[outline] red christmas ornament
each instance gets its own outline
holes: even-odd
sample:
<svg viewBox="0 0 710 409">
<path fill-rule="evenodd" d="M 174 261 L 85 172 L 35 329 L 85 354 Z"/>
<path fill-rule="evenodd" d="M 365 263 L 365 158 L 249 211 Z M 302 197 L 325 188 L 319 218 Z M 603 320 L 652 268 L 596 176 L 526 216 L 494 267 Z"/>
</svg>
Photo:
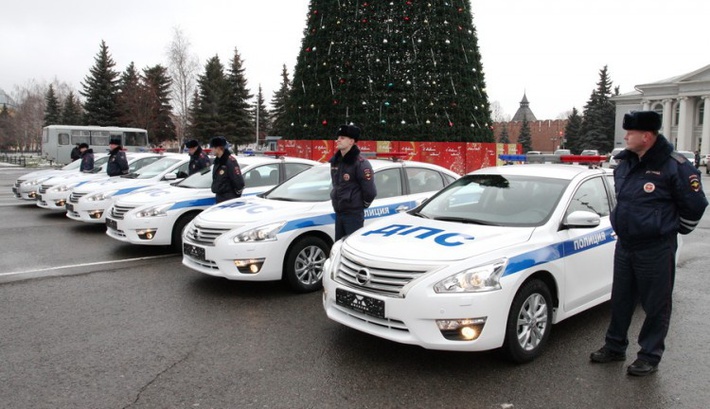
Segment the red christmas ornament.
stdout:
<svg viewBox="0 0 710 409">
<path fill-rule="evenodd" d="M 311 48 L 309 47 L 307 47 L 305 51 L 307 52 L 311 52 Z"/>
<path fill-rule="evenodd" d="M 341 78 L 340 80 L 339 78 L 339 83 L 341 84 L 345 84 L 346 82 L 347 81 L 343 78 Z"/>
<path fill-rule="evenodd" d="M 363 7 L 368 7 L 369 5 L 368 1 L 367 3 L 366 1 L 364 4 L 363 2 Z"/>
<path fill-rule="evenodd" d="M 327 120 L 323 120 L 322 123 L 323 126 L 327 126 L 328 124 Z"/>
<path fill-rule="evenodd" d="M 315 10 L 314 9 L 313 14 L 317 15 L 318 14 L 318 10 Z"/>
<path fill-rule="evenodd" d="M 464 9 L 461 7 L 459 7 L 458 10 L 458 12 L 463 12 Z"/>
<path fill-rule="evenodd" d="M 404 19 L 404 21 L 408 22 L 410 21 L 410 17 L 409 16 L 405 16 Z"/>
<path fill-rule="evenodd" d="M 406 4 L 408 5 L 412 5 L 412 1 L 407 1 Z"/>
<path fill-rule="evenodd" d="M 453 127 L 454 126 L 453 122 L 449 121 L 448 125 L 450 126 L 448 127 Z"/>
<path fill-rule="evenodd" d="M 335 99 L 332 101 L 333 105 L 338 105 L 339 103 L 340 102 L 336 99 Z"/>
<path fill-rule="evenodd" d="M 360 21 L 364 24 L 365 24 L 369 21 L 365 18 L 364 18 Z"/>
</svg>

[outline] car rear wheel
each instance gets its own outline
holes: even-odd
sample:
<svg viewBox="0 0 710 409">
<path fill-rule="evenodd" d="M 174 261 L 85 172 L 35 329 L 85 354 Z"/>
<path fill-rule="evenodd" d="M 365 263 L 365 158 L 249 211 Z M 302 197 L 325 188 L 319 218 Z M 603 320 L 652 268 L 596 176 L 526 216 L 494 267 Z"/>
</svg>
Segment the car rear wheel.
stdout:
<svg viewBox="0 0 710 409">
<path fill-rule="evenodd" d="M 331 247 L 323 240 L 317 237 L 305 237 L 297 241 L 291 248 L 287 255 L 284 271 L 286 280 L 294 291 L 304 293 L 319 290 L 322 286 L 323 265 L 328 256 Z"/>
<path fill-rule="evenodd" d="M 539 356 L 550 335 L 552 322 L 552 299 L 548 287 L 541 280 L 531 280 L 523 285 L 518 291 L 513 301 L 507 322 L 505 340 L 503 347 L 505 353 L 513 361 L 519 363 L 528 362 Z"/>
</svg>

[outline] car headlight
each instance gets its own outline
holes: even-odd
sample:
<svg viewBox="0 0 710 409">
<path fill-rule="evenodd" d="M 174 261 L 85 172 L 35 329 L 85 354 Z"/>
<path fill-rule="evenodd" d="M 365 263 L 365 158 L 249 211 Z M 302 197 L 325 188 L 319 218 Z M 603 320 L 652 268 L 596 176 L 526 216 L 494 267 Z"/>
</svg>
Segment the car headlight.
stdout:
<svg viewBox="0 0 710 409">
<path fill-rule="evenodd" d="M 505 270 L 508 262 L 508 258 L 502 258 L 491 263 L 471 268 L 448 277 L 434 285 L 434 291 L 438 293 L 457 293 L 484 292 L 498 290 L 501 288 L 500 283 L 500 278 Z"/>
<path fill-rule="evenodd" d="M 41 184 L 43 180 L 37 179 L 33 180 L 27 181 L 21 184 L 24 186 L 29 187 L 35 186 Z"/>
<path fill-rule="evenodd" d="M 87 202 L 88 201 L 101 201 L 106 200 L 112 197 L 117 191 L 118 190 L 111 190 L 113 191 L 102 192 L 90 195 L 86 197 Z"/>
<path fill-rule="evenodd" d="M 283 221 L 281 222 L 273 223 L 262 226 L 245 231 L 236 235 L 232 240 L 236 243 L 266 241 L 275 241 L 277 234 L 286 223 L 287 222 Z"/>
<path fill-rule="evenodd" d="M 69 185 L 63 184 L 65 185 L 59 185 L 48 189 L 48 192 L 65 192 L 70 190 L 71 189 Z"/>
<path fill-rule="evenodd" d="M 162 204 L 153 206 L 140 210 L 136 211 L 135 215 L 137 218 L 156 217 L 163 217 L 167 216 L 167 212 L 175 203 L 168 203 L 166 204 Z"/>
</svg>

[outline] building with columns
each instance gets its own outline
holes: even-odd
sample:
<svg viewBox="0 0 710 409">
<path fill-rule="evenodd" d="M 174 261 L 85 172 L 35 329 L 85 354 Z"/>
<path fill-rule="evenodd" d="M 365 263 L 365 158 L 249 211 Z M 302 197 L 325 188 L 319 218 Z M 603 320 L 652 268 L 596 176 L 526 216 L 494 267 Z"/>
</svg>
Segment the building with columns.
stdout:
<svg viewBox="0 0 710 409">
<path fill-rule="evenodd" d="M 616 126 L 614 142 L 614 147 L 625 147 L 624 137 L 625 133 L 622 127 L 622 119 L 624 114 L 634 110 L 652 110 L 658 112 L 662 117 L 661 133 L 668 138 L 670 142 L 674 144 L 677 150 L 694 151 L 699 150 L 702 155 L 710 153 L 710 65 L 689 73 L 660 81 L 635 86 L 634 92 L 611 97 L 616 106 Z"/>
</svg>

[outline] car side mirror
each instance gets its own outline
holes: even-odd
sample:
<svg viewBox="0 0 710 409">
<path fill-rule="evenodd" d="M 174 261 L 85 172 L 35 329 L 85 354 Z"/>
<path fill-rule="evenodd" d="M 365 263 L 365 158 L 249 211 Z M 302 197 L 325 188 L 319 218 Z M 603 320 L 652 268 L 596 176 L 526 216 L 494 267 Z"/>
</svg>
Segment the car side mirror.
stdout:
<svg viewBox="0 0 710 409">
<path fill-rule="evenodd" d="M 563 221 L 563 225 L 568 228 L 590 228 L 599 226 L 601 219 L 599 215 L 593 212 L 578 210 L 580 211 L 575 211 L 568 215 Z"/>
<path fill-rule="evenodd" d="M 177 179 L 177 175 L 172 173 L 167 173 L 169 174 L 164 175 L 164 180 L 175 180 Z"/>
</svg>

